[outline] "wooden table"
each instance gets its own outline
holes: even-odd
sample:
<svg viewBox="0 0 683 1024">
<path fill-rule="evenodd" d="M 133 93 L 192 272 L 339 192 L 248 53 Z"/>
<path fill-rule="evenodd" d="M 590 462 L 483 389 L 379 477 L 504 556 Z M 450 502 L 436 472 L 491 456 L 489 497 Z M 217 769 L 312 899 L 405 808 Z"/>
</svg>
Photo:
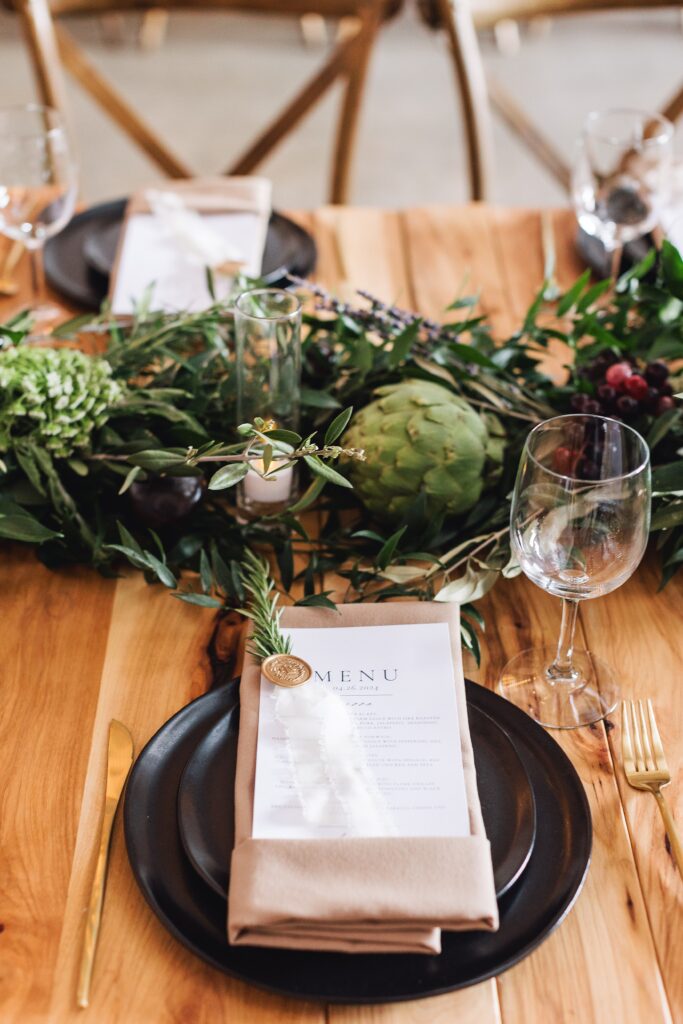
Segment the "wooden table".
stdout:
<svg viewBox="0 0 683 1024">
<path fill-rule="evenodd" d="M 171 714 L 208 688 L 211 670 L 206 648 L 214 627 L 213 613 L 184 605 L 133 575 L 111 582 L 84 568 L 51 574 L 19 545 L 3 547 L 0 578 L 1 776 L 0 911 L 0 1022 L 92 1021 L 102 1024 L 198 1023 L 431 1024 L 660 1024 L 683 1021 L 683 883 L 673 864 L 654 799 L 627 787 L 621 769 L 618 721 L 555 736 L 579 770 L 591 803 L 595 833 L 593 859 L 585 887 L 567 919 L 536 952 L 499 978 L 459 992 L 413 1003 L 366 1007 L 326 1007 L 273 996 L 209 969 L 170 937 L 145 904 L 128 867 L 120 822 L 116 825 L 110 876 L 90 1010 L 77 1011 L 74 1000 L 79 944 L 101 810 L 107 727 L 112 716 L 129 724 L 137 751 Z M 314 233 L 320 252 L 318 277 L 329 285 L 357 285 L 436 316 L 463 286 L 479 291 L 499 335 L 516 327 L 542 278 L 540 217 L 534 212 L 473 206 L 393 212 L 332 207 L 298 217 Z M 668 793 L 683 823 L 683 577 L 658 594 L 657 568 L 649 562 L 618 592 L 584 605 L 580 630 L 589 646 L 615 666 L 626 696 L 653 696 L 675 780 Z M 522 578 L 498 584 L 484 602 L 488 627 L 481 670 L 467 662 L 467 672 L 492 687 L 505 660 L 521 648 L 556 636 L 560 604 Z M 554 216 L 560 281 L 566 285 L 580 269 L 572 250 L 572 217 L 561 212 Z"/>
</svg>

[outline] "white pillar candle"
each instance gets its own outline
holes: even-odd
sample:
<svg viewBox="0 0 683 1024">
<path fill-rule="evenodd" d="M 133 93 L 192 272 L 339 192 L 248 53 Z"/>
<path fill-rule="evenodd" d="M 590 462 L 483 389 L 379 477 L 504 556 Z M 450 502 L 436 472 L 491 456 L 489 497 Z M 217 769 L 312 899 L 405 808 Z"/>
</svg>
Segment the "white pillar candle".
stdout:
<svg viewBox="0 0 683 1024">
<path fill-rule="evenodd" d="M 289 466 L 271 476 L 265 478 L 259 474 L 264 473 L 264 464 L 262 459 L 253 461 L 243 482 L 244 496 L 247 501 L 263 504 L 272 504 L 289 501 L 292 488 L 293 467 Z M 275 468 L 275 462 L 270 468 Z"/>
</svg>

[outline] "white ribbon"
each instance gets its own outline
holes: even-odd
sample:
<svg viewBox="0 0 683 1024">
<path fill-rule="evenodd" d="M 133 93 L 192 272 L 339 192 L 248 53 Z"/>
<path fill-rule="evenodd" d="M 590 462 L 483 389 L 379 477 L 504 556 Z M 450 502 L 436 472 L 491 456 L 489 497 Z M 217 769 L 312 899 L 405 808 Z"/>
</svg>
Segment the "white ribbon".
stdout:
<svg viewBox="0 0 683 1024">
<path fill-rule="evenodd" d="M 158 218 L 168 236 L 177 244 L 191 261 L 205 267 L 216 268 L 227 262 L 239 263 L 244 261 L 244 254 L 222 234 L 211 225 L 210 219 L 202 216 L 196 211 L 188 207 L 181 196 L 175 192 L 150 189 L 145 192 L 145 198 L 153 215 Z"/>
<path fill-rule="evenodd" d="M 355 724 L 342 698 L 313 678 L 302 685 L 288 689 L 274 686 L 275 716 L 285 731 L 288 754 L 293 773 L 295 787 L 306 821 L 318 827 L 338 827 L 341 823 L 349 836 L 377 837 L 396 835 L 396 829 L 390 810 L 367 764 L 362 742 Z"/>
</svg>

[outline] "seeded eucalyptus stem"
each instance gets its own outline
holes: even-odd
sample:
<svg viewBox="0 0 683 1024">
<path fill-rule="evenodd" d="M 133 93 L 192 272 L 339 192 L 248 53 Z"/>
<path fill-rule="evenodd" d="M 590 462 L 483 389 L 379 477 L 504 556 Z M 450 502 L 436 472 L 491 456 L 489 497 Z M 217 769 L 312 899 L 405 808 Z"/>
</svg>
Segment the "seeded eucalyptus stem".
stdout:
<svg viewBox="0 0 683 1024">
<path fill-rule="evenodd" d="M 282 612 L 277 606 L 279 600 L 267 561 L 247 548 L 241 568 L 241 577 L 244 588 L 251 595 L 246 608 L 240 609 L 241 613 L 252 620 L 254 629 L 247 648 L 249 653 L 261 660 L 275 654 L 289 654 L 291 650 L 291 639 L 283 636 L 279 625 Z"/>
</svg>

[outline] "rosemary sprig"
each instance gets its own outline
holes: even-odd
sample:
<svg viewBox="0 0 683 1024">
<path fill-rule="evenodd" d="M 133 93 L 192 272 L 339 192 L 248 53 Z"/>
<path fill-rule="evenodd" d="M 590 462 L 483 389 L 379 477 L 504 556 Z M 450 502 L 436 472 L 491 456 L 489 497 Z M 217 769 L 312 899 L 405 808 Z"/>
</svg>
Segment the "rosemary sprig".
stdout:
<svg viewBox="0 0 683 1024">
<path fill-rule="evenodd" d="M 251 595 L 246 608 L 239 611 L 254 622 L 254 630 L 247 648 L 249 653 L 258 658 L 263 659 L 275 654 L 289 654 L 291 650 L 291 638 L 285 638 L 280 629 L 280 620 L 283 608 L 278 609 L 278 594 L 273 592 L 275 588 L 267 561 L 246 548 L 241 571 L 242 582 L 246 591 Z"/>
</svg>

